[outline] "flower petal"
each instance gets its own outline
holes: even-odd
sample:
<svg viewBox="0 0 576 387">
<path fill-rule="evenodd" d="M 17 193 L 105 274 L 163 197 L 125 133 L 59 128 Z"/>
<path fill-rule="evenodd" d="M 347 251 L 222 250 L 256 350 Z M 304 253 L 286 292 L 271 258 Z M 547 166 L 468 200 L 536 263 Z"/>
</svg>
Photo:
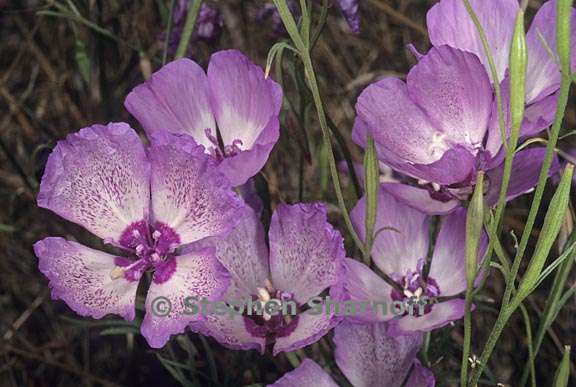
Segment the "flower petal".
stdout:
<svg viewBox="0 0 576 387">
<path fill-rule="evenodd" d="M 138 136 L 126 123 L 111 123 L 105 126 L 95 125 L 82 129 L 78 132 L 68 135 L 66 139 L 59 142 L 48 159 L 37 200 L 38 206 L 49 209 L 66 219 L 81 225 L 101 238 L 119 241 L 123 231 L 131 224 L 144 219 L 149 207 L 149 164 L 142 144 Z"/>
<path fill-rule="evenodd" d="M 386 78 L 368 86 L 358 98 L 356 109 L 358 116 L 353 132 L 353 138 L 361 147 L 365 142 L 365 138 L 369 135 L 373 137 L 377 146 L 379 159 L 388 165 L 396 164 L 403 161 L 424 164 L 428 164 L 438 160 L 441 156 L 430 153 L 429 146 L 431 141 L 438 129 L 434 127 L 422 109 L 411 100 L 404 82 L 396 78 Z"/>
<path fill-rule="evenodd" d="M 445 215 L 455 210 L 460 206 L 460 202 L 457 200 L 450 200 L 446 202 L 440 201 L 432 198 L 427 190 L 405 184 L 397 183 L 385 183 L 381 185 L 382 189 L 394 196 L 397 199 L 405 204 L 426 214 L 433 215 Z"/>
<path fill-rule="evenodd" d="M 466 288 L 465 258 L 466 234 L 466 222 L 467 212 L 465 208 L 460 208 L 444 218 L 437 239 L 432 259 L 429 276 L 437 282 L 442 296 L 451 296 L 463 292 Z M 482 259 L 487 243 L 487 235 L 483 232 L 481 237 L 478 256 L 478 262 Z"/>
<path fill-rule="evenodd" d="M 382 307 L 375 304 L 364 312 L 357 313 L 347 318 L 350 319 L 365 322 L 378 322 L 387 321 L 394 317 L 393 313 L 388 313 L 388 308 L 392 308 L 392 301 L 391 296 L 392 288 L 379 276 L 364 264 L 352 259 L 346 259 L 346 276 L 344 288 L 347 295 L 352 301 L 375 303 L 383 303 L 387 309 L 384 313 L 381 309 L 373 310 L 375 305 L 376 309 Z"/>
<path fill-rule="evenodd" d="M 342 273 L 345 254 L 342 236 L 328 223 L 325 205 L 318 203 L 313 204 L 279 205 L 272 217 L 269 233 L 270 245 L 270 267 L 273 285 L 277 290 L 292 293 L 296 301 L 300 303 L 306 303 L 308 299 L 319 294 L 327 288 L 337 283 L 340 279 Z"/>
<path fill-rule="evenodd" d="M 269 128 L 276 128 L 269 132 L 275 133 L 273 140 L 262 144 L 260 140 L 264 137 L 265 131 L 258 139 L 251 149 L 242 151 L 232 156 L 226 157 L 221 161 L 218 167 L 219 171 L 225 175 L 234 187 L 245 184 L 250 178 L 256 175 L 264 166 L 278 138 L 278 122 L 272 124 Z"/>
<path fill-rule="evenodd" d="M 442 0 L 430 9 L 427 15 L 427 24 L 431 42 L 435 46 L 446 45 L 473 53 L 478 57 L 486 68 L 486 72 L 490 74 L 488 62 L 477 30 L 461 0 Z M 470 3 L 478 18 L 486 35 L 495 64 L 498 76 L 498 81 L 502 80 L 508 65 L 510 44 L 512 39 L 515 18 L 519 8 L 518 0 L 471 0 Z"/>
<path fill-rule="evenodd" d="M 156 132 L 151 136 L 152 144 L 149 152 L 152 168 L 151 185 L 153 218 L 171 227 L 179 234 L 182 244 L 194 242 L 206 237 L 222 235 L 230 231 L 240 219 L 239 214 L 244 206 L 241 200 L 234 194 L 228 181 L 217 171 L 214 160 L 203 152 L 203 146 L 198 146 L 190 136 L 172 134 L 165 132 Z"/>
<path fill-rule="evenodd" d="M 242 149 L 250 149 L 264 130 L 273 122 L 277 122 L 282 100 L 282 92 L 280 86 L 270 78 L 265 78 L 262 69 L 254 64 L 238 50 L 224 50 L 212 55 L 207 72 L 209 85 L 211 93 L 211 101 L 224 145 L 231 145 L 234 140 L 238 139 L 242 141 Z"/>
<path fill-rule="evenodd" d="M 344 16 L 351 30 L 355 33 L 360 33 L 360 25 L 359 4 L 359 0 L 335 0 L 338 7 Z"/>
<path fill-rule="evenodd" d="M 523 121 L 520 130 L 520 135 L 523 137 L 534 136 L 551 125 L 554 119 L 558 98 L 558 93 L 554 93 L 526 106 Z M 494 158 L 501 150 L 502 146 L 502 136 L 499 123 L 498 107 L 496 101 L 493 101 L 492 110 L 487 139 L 485 149 L 489 151 Z M 503 107 L 504 122 L 506 129 L 506 138 L 508 139 L 510 135 L 510 79 L 508 76 L 501 82 L 501 88 Z"/>
<path fill-rule="evenodd" d="M 465 183 L 469 180 L 475 170 L 476 158 L 468 149 L 458 145 L 454 148 L 449 149 L 443 153 L 442 157 L 438 161 L 425 165 L 421 164 L 411 165 L 405 165 L 400 168 L 393 166 L 397 169 L 402 172 L 423 180 L 437 183 L 443 185 L 448 185 L 458 183 Z"/>
<path fill-rule="evenodd" d="M 78 314 L 99 319 L 109 314 L 117 314 L 128 320 L 133 320 L 135 315 L 135 303 L 138 281 L 130 281 L 122 277 L 112 279 L 112 273 L 117 267 L 114 256 L 62 238 L 50 237 L 34 243 L 34 251 L 39 260 L 39 269 L 49 280 L 53 299 L 61 299 Z"/>
<path fill-rule="evenodd" d="M 389 336 L 386 332 L 387 323 L 359 324 L 345 321 L 335 328 L 334 341 L 336 345 L 335 356 L 337 365 L 353 386 L 358 387 L 373 387 L 377 386 L 400 387 L 408 375 L 422 341 L 422 336 L 417 334 L 395 337 Z"/>
<path fill-rule="evenodd" d="M 436 383 L 434 375 L 431 370 L 423 366 L 418 359 L 415 359 L 412 370 L 406 383 L 405 386 L 410 387 L 435 387 Z"/>
<path fill-rule="evenodd" d="M 432 310 L 428 313 L 421 316 L 415 315 L 406 315 L 398 319 L 392 320 L 389 327 L 389 333 L 392 335 L 404 335 L 419 332 L 427 332 L 444 326 L 453 321 L 459 320 L 464 314 L 464 300 L 457 299 L 438 303 L 433 305 Z"/>
<path fill-rule="evenodd" d="M 224 346 L 231 349 L 240 350 L 246 350 L 255 349 L 263 353 L 265 349 L 266 341 L 264 337 L 253 336 L 246 328 L 244 320 L 246 318 L 237 314 L 229 315 L 207 314 L 205 320 L 190 325 L 191 330 L 206 336 L 211 336 Z"/>
<path fill-rule="evenodd" d="M 512 167 L 511 178 L 508 188 L 507 195 L 507 202 L 517 197 L 532 190 L 537 185 L 541 168 L 545 158 L 546 150 L 544 147 L 537 147 L 523 150 L 515 154 Z M 490 184 L 489 190 L 486 194 L 486 201 L 489 205 L 493 206 L 497 204 L 504 170 L 504 162 L 499 166 L 487 172 L 487 174 Z M 551 167 L 548 176 L 552 176 L 560 170 L 560 164 L 556 155 L 554 155 Z"/>
<path fill-rule="evenodd" d="M 147 294 L 145 306 L 146 314 L 140 330 L 152 348 L 162 348 L 172 335 L 182 333 L 187 325 L 195 321 L 199 321 L 205 319 L 202 313 L 195 313 L 190 304 L 196 304 L 204 299 L 211 301 L 220 301 L 230 282 L 230 277 L 228 273 L 215 257 L 215 252 L 213 248 L 205 248 L 183 255 L 174 257 L 166 264 L 171 265 L 172 274 L 167 277 L 160 274 L 157 268 Z"/>
<path fill-rule="evenodd" d="M 440 129 L 443 140 L 450 146 L 461 145 L 473 151 L 481 146 L 488 126 L 493 96 L 492 87 L 488 77 L 481 63 L 475 55 L 447 46 L 441 46 L 432 48 L 411 70 L 407 76 L 407 88 L 412 101 L 422 108 L 436 128 Z"/>
<path fill-rule="evenodd" d="M 338 386 L 327 372 L 322 369 L 317 363 L 307 357 L 297 368 L 292 371 L 285 374 L 273 384 L 267 387 L 290 387 L 299 386 L 304 387 L 308 386 L 323 387 L 338 387 Z"/>
<path fill-rule="evenodd" d="M 373 244 L 372 257 L 379 269 L 389 275 L 396 273 L 404 275 L 407 270 L 415 270 L 418 260 L 426 257 L 428 249 L 428 237 L 429 217 L 422 213 L 404 204 L 381 188 L 378 194 L 376 223 L 375 230 L 378 234 Z M 351 212 L 352 222 L 361 239 L 365 240 L 365 196 L 357 204 Z"/>
<path fill-rule="evenodd" d="M 227 292 L 226 299 L 238 300 L 247 297 L 258 294 L 258 288 L 264 288 L 266 281 L 270 275 L 268 264 L 268 249 L 265 242 L 265 232 L 258 216 L 252 208 L 246 206 L 240 216 L 240 222 L 229 234 L 224 237 L 205 239 L 194 245 L 205 246 L 215 246 L 217 258 L 230 273 L 232 277 L 232 283 Z"/>
<path fill-rule="evenodd" d="M 196 63 L 188 59 L 184 58 L 167 64 L 152 75 L 150 79 L 135 88 L 127 97 L 125 101 L 125 107 L 141 124 L 149 135 L 157 130 L 163 130 L 174 133 L 186 133 L 192 136 L 196 142 L 209 148 L 213 145 L 205 134 L 205 129 L 211 129 L 212 133 L 216 133 L 216 127 L 209 100 L 207 78 L 203 69 Z"/>
<path fill-rule="evenodd" d="M 290 352 L 307 346 L 316 342 L 326 334 L 340 322 L 342 318 L 336 315 L 332 308 L 327 315 L 325 306 L 323 307 L 321 313 L 317 314 L 314 309 L 310 309 L 298 315 L 298 320 L 295 329 L 286 336 L 281 337 L 277 337 L 273 349 L 274 357 L 281 352 Z"/>
<path fill-rule="evenodd" d="M 558 66 L 556 40 L 556 8 L 557 1 L 547 1 L 540 8 L 534 18 L 526 36 L 528 55 L 528 61 L 526 85 L 526 99 L 527 103 L 532 103 L 556 92 L 560 86 L 560 70 Z M 576 68 L 576 55 L 574 52 L 576 49 L 576 10 L 572 10 L 572 69 Z M 554 52 L 554 57 L 550 54 Z"/>
</svg>

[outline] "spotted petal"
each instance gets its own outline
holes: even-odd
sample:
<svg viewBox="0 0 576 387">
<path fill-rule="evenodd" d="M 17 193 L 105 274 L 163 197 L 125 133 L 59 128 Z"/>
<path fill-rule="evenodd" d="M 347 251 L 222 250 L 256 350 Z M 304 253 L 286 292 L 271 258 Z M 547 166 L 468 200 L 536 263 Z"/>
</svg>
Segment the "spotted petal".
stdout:
<svg viewBox="0 0 576 387">
<path fill-rule="evenodd" d="M 149 206 L 149 164 L 142 144 L 136 133 L 125 123 L 111 123 L 105 126 L 95 125 L 82 129 L 78 132 L 71 134 L 64 140 L 59 142 L 48 159 L 37 200 L 40 207 L 49 209 L 68 220 L 77 223 L 102 238 L 118 241 L 124 230 L 131 224 L 144 218 Z"/>
<path fill-rule="evenodd" d="M 198 146 L 190 136 L 172 134 L 165 132 L 157 132 L 152 135 L 152 145 L 149 151 L 152 167 L 151 186 L 153 219 L 168 225 L 178 233 L 182 244 L 194 242 L 207 237 L 221 235 L 227 233 L 237 224 L 243 205 L 241 201 L 233 192 L 230 184 L 224 176 L 217 172 L 214 160 L 203 152 L 203 146 Z"/>
<path fill-rule="evenodd" d="M 420 334 L 415 334 L 396 337 L 389 336 L 386 332 L 386 323 L 360 324 L 345 321 L 335 328 L 334 340 L 336 347 L 335 354 L 336 362 L 347 379 L 356 387 L 374 387 L 378 386 L 401 387 L 408 374 L 420 347 L 422 339 Z"/>
<path fill-rule="evenodd" d="M 319 294 L 327 288 L 335 284 L 339 281 L 343 267 L 343 261 L 345 254 L 342 236 L 327 221 L 326 208 L 321 204 L 311 204 L 279 205 L 272 217 L 269 233 L 270 245 L 270 266 L 273 286 L 277 289 L 286 292 L 292 293 L 296 301 L 300 303 L 306 303 L 308 299 Z"/>
<path fill-rule="evenodd" d="M 52 299 L 61 299 L 78 314 L 99 319 L 109 314 L 117 314 L 128 320 L 133 320 L 135 315 L 135 303 L 138 281 L 129 281 L 123 277 L 113 278 L 113 272 L 117 267 L 114 256 L 62 238 L 49 237 L 35 243 L 34 251 L 39 260 L 39 270 L 50 280 L 49 285 L 52 290 Z"/>
<path fill-rule="evenodd" d="M 428 332 L 437 329 L 462 318 L 464 314 L 464 300 L 460 299 L 451 300 L 434 304 L 430 312 L 421 316 L 415 315 L 406 315 L 401 318 L 397 319 L 391 321 L 388 332 L 393 335 L 402 335 L 411 334 L 417 332 Z"/>
<path fill-rule="evenodd" d="M 263 226 L 254 210 L 246 206 L 240 217 L 242 221 L 225 237 L 204 239 L 198 245 L 215 246 L 217 258 L 230 273 L 232 277 L 232 283 L 227 292 L 226 298 L 232 300 L 238 300 L 258 294 L 258 288 L 264 288 L 266 281 L 270 276 L 268 261 L 268 249 L 265 242 L 265 234 Z"/>
<path fill-rule="evenodd" d="M 193 308 L 193 304 L 200 308 L 199 304 L 204 298 L 209 301 L 220 301 L 231 281 L 228 273 L 215 257 L 215 252 L 213 248 L 204 248 L 187 254 L 170 258 L 161 266 L 156 268 L 153 279 L 147 294 L 145 306 L 146 314 L 141 327 L 142 334 L 153 348 L 162 348 L 172 335 L 182 333 L 188 324 L 205 319 L 202 312 Z"/>
<path fill-rule="evenodd" d="M 194 323 L 189 327 L 195 332 L 212 337 L 225 347 L 236 350 L 246 350 L 255 349 L 264 354 L 266 339 L 263 337 L 252 335 L 246 327 L 245 321 L 246 317 L 241 316 L 237 314 L 227 315 L 209 314 L 205 316 L 205 320 L 198 323 Z"/>
<path fill-rule="evenodd" d="M 277 338 L 273 350 L 273 354 L 276 355 L 281 352 L 290 352 L 307 346 L 316 342 L 326 334 L 341 321 L 341 317 L 336 315 L 334 309 L 330 309 L 326 314 L 326 306 L 322 306 L 321 310 L 315 311 L 311 308 L 305 312 L 298 315 L 298 319 L 297 324 L 294 330 L 286 336 Z"/>
<path fill-rule="evenodd" d="M 288 373 L 287 373 L 273 384 L 267 387 L 290 387 L 299 386 L 306 387 L 304 386 L 327 387 L 336 387 L 338 386 L 326 371 L 323 370 L 317 363 L 307 357 L 296 369 Z"/>
<path fill-rule="evenodd" d="M 415 270 L 419 259 L 425 258 L 428 250 L 428 231 L 429 219 L 425 214 L 410 207 L 401 202 L 381 188 L 378 194 L 375 230 L 378 233 L 374 242 L 372 252 L 372 257 L 375 263 L 381 270 L 390 275 L 395 273 L 404 275 L 407 270 Z M 352 211 L 351 216 L 354 227 L 364 241 L 365 235 L 365 210 L 366 200 L 364 196 Z"/>
</svg>

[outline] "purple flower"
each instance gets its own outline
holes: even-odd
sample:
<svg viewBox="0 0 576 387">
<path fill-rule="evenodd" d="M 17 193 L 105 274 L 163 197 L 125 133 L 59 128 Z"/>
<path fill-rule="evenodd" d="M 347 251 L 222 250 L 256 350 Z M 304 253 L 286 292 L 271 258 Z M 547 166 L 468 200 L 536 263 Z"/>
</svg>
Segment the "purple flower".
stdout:
<svg viewBox="0 0 576 387">
<path fill-rule="evenodd" d="M 350 318 L 361 321 L 390 321 L 389 332 L 393 335 L 430 331 L 462 317 L 464 312 L 464 300 L 457 298 L 438 303 L 438 298 L 457 296 L 466 289 L 465 266 L 465 237 L 466 209 L 460 208 L 444 218 L 435 244 L 429 270 L 424 270 L 429 248 L 429 231 L 430 217 L 404 204 L 381 188 L 378 198 L 378 210 L 375 229 L 380 230 L 373 245 L 372 256 L 375 265 L 395 281 L 400 289 L 393 288 L 367 266 L 352 259 L 346 259 L 346 278 L 344 288 L 350 299 L 357 301 L 380 301 L 386 303 L 388 310 L 384 311 L 381 306 L 375 310 L 371 309 Z M 365 200 L 363 197 L 351 213 L 352 221 L 361 238 L 365 238 Z M 398 317 L 391 312 L 394 302 L 404 304 L 406 311 L 410 310 L 411 304 L 413 312 Z M 483 235 L 479 255 L 480 259 L 486 246 L 487 238 Z M 383 229 L 387 227 L 395 230 Z M 426 304 L 421 304 L 427 299 Z"/>
<path fill-rule="evenodd" d="M 265 79 L 263 71 L 238 51 L 234 50 L 219 51 L 212 55 L 206 74 L 199 65 L 188 59 L 180 59 L 168 64 L 152 75 L 149 80 L 135 88 L 126 98 L 125 106 L 138 120 L 148 134 L 160 131 L 190 134 L 197 143 L 204 145 L 207 151 L 219 164 L 218 169 L 227 176 L 234 186 L 240 185 L 259 172 L 266 162 L 271 151 L 279 136 L 279 121 L 278 117 L 282 101 L 282 92 L 278 84 L 270 79 Z"/>
<path fill-rule="evenodd" d="M 345 18 L 349 26 L 354 33 L 359 33 L 360 31 L 359 1 L 360 0 L 333 0 L 336 4 Z"/>
<path fill-rule="evenodd" d="M 526 114 L 521 129 L 521 136 L 533 136 L 553 122 L 560 83 L 560 71 L 556 54 L 556 0 L 546 2 L 538 11 L 527 33 L 528 64 L 526 78 Z M 519 7 L 518 0 L 478 0 L 470 2 L 485 31 L 497 70 L 498 80 L 502 85 L 506 127 L 509 133 L 509 86 L 508 63 L 515 20 Z M 487 60 L 477 31 L 461 0 L 442 0 L 428 11 L 427 22 L 431 41 L 434 46 L 446 45 L 475 54 L 479 58 L 492 80 Z M 500 146 L 498 116 L 494 105 L 486 147 L 493 152 Z M 576 11 L 572 12 L 572 68 L 576 70 Z"/>
<path fill-rule="evenodd" d="M 335 356 L 337 365 L 354 387 L 375 387 L 379 386 L 396 387 L 404 386 L 409 387 L 433 387 L 435 383 L 434 376 L 430 370 L 422 366 L 416 358 L 417 353 L 421 347 L 422 335 L 416 334 L 394 337 L 387 334 L 385 323 L 361 324 L 345 321 L 335 328 L 334 341 L 336 345 Z"/>
<path fill-rule="evenodd" d="M 328 387 L 338 387 L 338 386 L 328 373 L 321 368 L 317 363 L 307 357 L 297 368 L 292 371 L 287 373 L 279 379 L 273 384 L 272 384 L 267 387 L 282 387 L 305 386 Z"/>
<path fill-rule="evenodd" d="M 380 161 L 413 178 L 420 188 L 400 185 L 391 185 L 388 190 L 407 203 L 426 212 L 440 214 L 452 211 L 473 192 L 476 175 L 480 170 L 486 172 L 486 192 L 488 204 L 493 205 L 497 200 L 503 168 L 504 155 L 499 128 L 492 87 L 486 72 L 477 55 L 447 46 L 440 46 L 431 48 L 408 73 L 406 82 L 393 77 L 383 79 L 367 87 L 359 97 L 356 106 L 357 116 L 353 131 L 353 139 L 358 144 L 365 147 L 367 135 L 373 136 Z M 530 190 L 536 185 L 545 152 L 544 148 L 532 148 L 516 153 L 513 165 L 512 179 L 508 192 L 509 200 Z M 559 165 L 556 158 L 550 173 L 555 173 Z M 527 109 L 526 120 L 531 120 L 531 112 Z"/>
<path fill-rule="evenodd" d="M 49 280 L 53 298 L 63 300 L 78 314 L 99 319 L 108 314 L 117 314 L 128 320 L 134 320 L 136 293 L 139 281 L 146 271 L 154 271 L 145 304 L 146 313 L 141 330 L 151 347 L 163 347 L 171 335 L 182 332 L 187 325 L 200 317 L 183 313 L 185 297 L 193 296 L 217 299 L 225 292 L 230 282 L 229 275 L 216 259 L 214 249 L 206 248 L 182 253 L 180 246 L 208 237 L 230 232 L 244 205 L 233 193 L 225 177 L 218 173 L 214 161 L 188 136 L 157 132 L 151 138 L 151 146 L 145 149 L 136 132 L 123 122 L 85 128 L 59 142 L 48 160 L 38 196 L 38 204 L 75 223 L 122 250 L 123 256 L 112 255 L 60 238 L 50 237 L 35 243 L 34 250 L 39 259 L 39 267 Z M 163 299 L 163 305 L 154 305 L 154 299 Z M 154 308 L 162 306 L 161 317 Z"/>
<path fill-rule="evenodd" d="M 338 367 L 354 387 L 376 387 L 380 386 L 393 387 L 405 386 L 410 387 L 433 387 L 435 383 L 434 375 L 416 359 L 416 355 L 421 345 L 421 333 L 395 337 L 386 334 L 386 323 L 358 324 L 346 321 L 335 327 L 334 340 L 336 344 L 335 356 Z M 325 387 L 334 387 L 338 386 L 327 372 L 312 360 L 306 358 L 300 366 L 293 371 L 286 374 L 270 387 L 312 386 Z"/>
<path fill-rule="evenodd" d="M 261 6 L 256 15 L 256 21 L 260 22 L 264 21 L 269 18 L 271 21 L 272 30 L 274 35 L 281 36 L 287 33 L 279 13 L 278 12 L 275 5 L 270 3 L 268 3 Z M 301 15 L 300 8 L 296 1 L 292 0 L 287 0 L 286 4 L 287 4 L 289 10 L 295 19 L 298 20 Z"/>
<path fill-rule="evenodd" d="M 250 299 L 266 302 L 272 300 L 282 303 L 286 302 L 286 313 L 275 315 L 251 316 L 238 314 L 232 317 L 209 314 L 206 321 L 191 327 L 201 333 L 212 336 L 225 346 L 235 349 L 259 349 L 263 352 L 267 343 L 274 343 L 273 351 L 274 355 L 284 351 L 293 351 L 315 342 L 330 330 L 341 319 L 333 314 L 314 314 L 312 309 L 303 312 L 300 307 L 306 304 L 313 297 L 319 296 L 323 291 L 330 288 L 330 296 L 334 299 L 341 299 L 341 278 L 345 254 L 342 237 L 327 221 L 326 210 L 323 204 L 298 204 L 294 205 L 279 205 L 273 214 L 268 235 L 269 247 L 265 243 L 266 238 L 263 227 L 254 211 L 247 207 L 240 223 L 227 237 L 203 242 L 198 246 L 215 245 L 219 260 L 231 274 L 232 282 L 225 297 L 230 303 Z M 299 306 L 294 312 L 288 303 Z"/>
<path fill-rule="evenodd" d="M 355 33 L 359 33 L 360 29 L 359 0 L 334 0 L 333 2 L 340 10 L 351 30 Z M 264 4 L 257 13 L 256 20 L 261 21 L 271 17 L 272 29 L 276 35 L 282 35 L 286 34 L 285 28 L 278 12 L 273 4 Z M 300 9 L 296 1 L 292 0 L 288 0 L 287 5 L 290 11 L 297 20 L 301 15 Z M 319 3 L 322 1 L 318 0 L 315 2 Z"/>
</svg>

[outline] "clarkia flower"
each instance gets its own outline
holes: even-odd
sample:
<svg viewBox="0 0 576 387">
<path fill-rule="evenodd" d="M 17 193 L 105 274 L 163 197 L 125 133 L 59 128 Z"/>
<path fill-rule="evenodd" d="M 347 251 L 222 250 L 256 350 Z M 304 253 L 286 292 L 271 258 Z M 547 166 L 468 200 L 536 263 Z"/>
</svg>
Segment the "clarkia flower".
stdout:
<svg viewBox="0 0 576 387">
<path fill-rule="evenodd" d="M 160 131 L 190 134 L 218 163 L 218 169 L 236 186 L 243 184 L 251 177 L 258 173 L 267 160 L 270 153 L 279 136 L 279 121 L 278 117 L 282 101 L 282 91 L 277 83 L 264 77 L 264 72 L 238 51 L 234 50 L 219 51 L 212 55 L 206 74 L 199 65 L 188 59 L 182 59 L 169 63 L 153 74 L 149 80 L 135 88 L 126 98 L 125 106 L 140 123 L 148 134 Z"/>
<path fill-rule="evenodd" d="M 556 50 L 556 0 L 552 0 L 543 4 L 535 16 L 528 31 L 526 38 L 528 61 L 526 76 L 526 108 L 525 117 L 521 127 L 521 136 L 532 136 L 549 126 L 553 121 L 557 103 L 561 75 Z M 506 129 L 510 132 L 509 111 L 509 81 L 508 66 L 511 44 L 516 16 L 519 10 L 518 0 L 473 0 L 471 4 L 485 31 L 494 61 L 498 78 L 497 82 L 501 82 L 504 107 Z M 477 30 L 461 0 L 443 0 L 430 9 L 427 15 L 427 23 L 431 41 L 434 46 L 447 45 L 475 54 L 481 61 L 493 82 L 487 59 Z M 576 69 L 576 11 L 572 11 L 572 69 Z M 498 148 L 500 140 L 496 137 L 501 136 L 499 130 L 491 130 L 487 139 L 487 148 Z M 490 126 L 498 128 L 498 115 L 493 113 Z"/>
<path fill-rule="evenodd" d="M 460 206 L 460 202 L 469 198 L 473 190 L 477 173 L 483 170 L 486 174 L 484 188 L 488 205 L 494 205 L 497 201 L 503 169 L 504 154 L 499 126 L 490 124 L 498 121 L 491 82 L 477 55 L 447 46 L 441 46 L 430 49 L 409 72 L 405 81 L 392 77 L 383 79 L 367 87 L 358 98 L 356 107 L 357 115 L 353 131 L 353 140 L 364 148 L 368 136 L 373 136 L 380 161 L 413 179 L 415 187 L 404 184 L 390 184 L 385 188 L 404 202 L 429 213 L 441 214 L 450 212 Z M 536 185 L 545 152 L 544 147 L 526 149 L 517 153 L 514 158 L 512 176 L 508 192 L 508 201 L 530 190 Z M 551 175 L 558 170 L 558 161 L 555 157 Z"/>
<path fill-rule="evenodd" d="M 422 366 L 416 357 L 417 353 L 421 346 L 422 339 L 421 334 L 414 334 L 394 337 L 387 334 L 385 323 L 361 324 L 345 321 L 336 327 L 334 335 L 336 363 L 353 387 L 376 387 L 380 386 L 393 387 L 405 386 L 410 387 L 433 387 L 435 383 L 434 376 L 430 370 Z M 332 387 L 338 386 L 329 374 L 311 359 L 305 359 L 300 366 L 293 371 L 286 374 L 270 386 L 277 387 L 305 386 Z"/>
<path fill-rule="evenodd" d="M 366 265 L 351 259 L 346 259 L 346 270 L 345 291 L 352 301 L 377 301 L 385 303 L 388 307 L 387 313 L 371 308 L 349 318 L 354 320 L 371 322 L 389 321 L 389 332 L 394 335 L 429 331 L 443 326 L 462 317 L 464 312 L 464 300 L 454 297 L 466 290 L 465 256 L 466 210 L 461 207 L 443 219 L 428 269 L 426 269 L 429 246 L 429 228 L 431 217 L 404 204 L 381 188 L 378 197 L 378 209 L 375 230 L 381 230 L 375 239 L 372 251 L 372 258 L 376 267 L 395 281 L 398 286 L 392 287 Z M 365 198 L 362 198 L 351 213 L 352 221 L 361 238 L 365 238 Z M 391 312 L 394 302 L 402 302 L 407 312 L 400 317 Z M 484 234 L 481 239 L 481 247 L 477 257 L 481 258 L 486 247 L 487 238 Z M 440 297 L 448 300 L 439 302 Z"/>
<path fill-rule="evenodd" d="M 239 314 L 233 316 L 209 314 L 206 320 L 192 327 L 196 331 L 213 337 L 225 346 L 235 349 L 258 349 L 263 352 L 267 343 L 274 343 L 273 351 L 274 355 L 284 351 L 292 351 L 308 345 L 318 340 L 341 320 L 333 313 L 315 314 L 303 308 L 312 297 L 318 296 L 328 288 L 333 299 L 341 299 L 341 279 L 345 254 L 342 237 L 327 221 L 326 210 L 323 204 L 297 204 L 293 205 L 279 205 L 273 214 L 268 235 L 269 248 L 266 244 L 265 232 L 257 216 L 251 208 L 246 208 L 240 224 L 226 237 L 199 242 L 198 246 L 215 246 L 219 260 L 231 274 L 232 282 L 225 298 L 230 303 L 249 299 L 264 303 L 274 299 L 276 303 L 293 302 L 299 307 L 293 314 L 290 307 L 286 307 L 286 313 L 274 316 Z"/>
<path fill-rule="evenodd" d="M 339 9 L 351 30 L 355 33 L 360 33 L 359 0 L 333 0 L 333 2 Z M 259 22 L 269 17 L 272 23 L 272 27 L 275 34 L 282 35 L 286 33 L 285 28 L 276 7 L 272 4 L 265 4 L 258 11 L 256 18 Z M 300 9 L 296 0 L 289 0 L 286 2 L 290 11 L 297 20 L 301 15 Z M 321 3 L 321 0 L 317 0 L 316 3 Z"/>
<path fill-rule="evenodd" d="M 222 16 L 219 10 L 202 2 L 195 24 L 192 39 L 197 41 L 202 40 L 210 43 L 216 41 L 221 34 L 224 23 Z M 187 15 L 191 2 L 190 0 L 178 0 L 175 4 L 173 12 L 173 22 L 169 40 L 169 49 L 171 53 L 175 53 L 183 32 Z M 164 33 L 160 40 L 165 41 Z"/>
<path fill-rule="evenodd" d="M 48 160 L 38 196 L 38 204 L 81 226 L 124 252 L 119 256 L 92 249 L 78 243 L 60 238 L 50 237 L 37 242 L 34 246 L 40 269 L 49 280 L 53 299 L 63 299 L 77 314 L 98 319 L 110 314 L 117 314 L 128 320 L 134 320 L 137 286 L 145 272 L 154 271 L 145 304 L 146 313 L 141 328 L 142 333 L 152 347 L 162 347 L 171 335 L 182 332 L 189 323 L 203 317 L 184 314 L 184 298 L 194 296 L 217 300 L 226 290 L 230 281 L 229 275 L 215 257 L 215 249 L 207 248 L 182 253 L 181 246 L 204 238 L 229 232 L 236 222 L 244 204 L 233 192 L 227 179 L 218 172 L 214 161 L 188 136 L 158 132 L 151 135 L 151 146 L 145 149 L 136 132 L 125 123 L 111 123 L 107 125 L 93 125 L 69 136 L 58 143 Z M 170 311 L 161 316 L 153 310 L 153 301 L 161 297 L 165 300 L 161 312 Z"/>
</svg>

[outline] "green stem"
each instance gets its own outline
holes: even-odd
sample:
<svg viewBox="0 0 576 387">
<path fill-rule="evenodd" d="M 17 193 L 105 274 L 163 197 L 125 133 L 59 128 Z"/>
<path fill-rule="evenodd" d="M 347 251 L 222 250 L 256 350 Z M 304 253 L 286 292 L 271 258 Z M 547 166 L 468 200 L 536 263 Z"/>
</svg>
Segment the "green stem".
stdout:
<svg viewBox="0 0 576 387">
<path fill-rule="evenodd" d="M 530 317 L 526 308 L 522 303 L 520 307 L 526 327 L 526 332 L 528 347 L 529 357 L 528 361 L 529 365 L 531 380 L 531 387 L 537 387 L 536 380 L 536 374 L 534 361 L 535 359 L 535 352 L 534 347 L 532 341 L 532 333 L 531 322 Z"/>
<path fill-rule="evenodd" d="M 289 10 L 285 0 L 273 0 L 284 24 L 286 29 L 299 53 L 304 66 L 305 77 L 308 85 L 311 91 L 322 133 L 323 142 L 328 150 L 328 157 L 329 167 L 337 200 L 340 208 L 347 228 L 356 246 L 364 254 L 364 245 L 354 228 L 345 203 L 331 141 L 331 136 L 315 73 L 308 46 L 303 39 L 299 32 L 293 17 Z"/>
<path fill-rule="evenodd" d="M 166 31 L 166 35 L 164 43 L 163 53 L 162 58 L 162 65 L 166 64 L 168 52 L 170 39 L 172 30 L 173 18 L 174 8 L 176 0 L 171 0 L 169 9 L 169 13 L 167 26 Z"/>
<path fill-rule="evenodd" d="M 555 274 L 551 291 L 546 304 L 544 312 L 539 324 L 534 341 L 533 347 L 535 353 L 538 353 L 546 333 L 555 319 L 559 307 L 559 303 L 569 275 L 576 259 L 576 249 L 569 258 L 563 262 Z M 529 370 L 530 360 L 528 360 L 524 369 L 519 386 L 522 387 L 526 384 L 529 374 Z M 565 246 L 567 247 L 572 245 L 576 240 L 576 231 L 573 231 Z"/>
<path fill-rule="evenodd" d="M 523 256 L 538 213 L 544 190 L 553 158 L 555 149 L 568 100 L 571 83 L 570 64 L 570 29 L 571 7 L 567 2 L 558 1 L 557 18 L 557 40 L 561 63 L 561 82 L 558 103 L 554 121 L 547 146 L 545 159 L 540 173 L 539 180 L 534 196 L 532 204 L 516 256 L 513 263 L 503 299 L 504 304 L 501 309 L 495 325 L 489 336 L 487 343 L 482 353 L 479 364 L 472 374 L 471 385 L 476 386 L 500 336 L 506 323 L 517 305 L 507 305 L 510 298 Z"/>
<path fill-rule="evenodd" d="M 197 18 L 202 4 L 202 0 L 194 0 L 189 10 L 188 10 L 182 35 L 177 48 L 175 59 L 179 59 L 185 56 L 189 45 Z"/>
</svg>

